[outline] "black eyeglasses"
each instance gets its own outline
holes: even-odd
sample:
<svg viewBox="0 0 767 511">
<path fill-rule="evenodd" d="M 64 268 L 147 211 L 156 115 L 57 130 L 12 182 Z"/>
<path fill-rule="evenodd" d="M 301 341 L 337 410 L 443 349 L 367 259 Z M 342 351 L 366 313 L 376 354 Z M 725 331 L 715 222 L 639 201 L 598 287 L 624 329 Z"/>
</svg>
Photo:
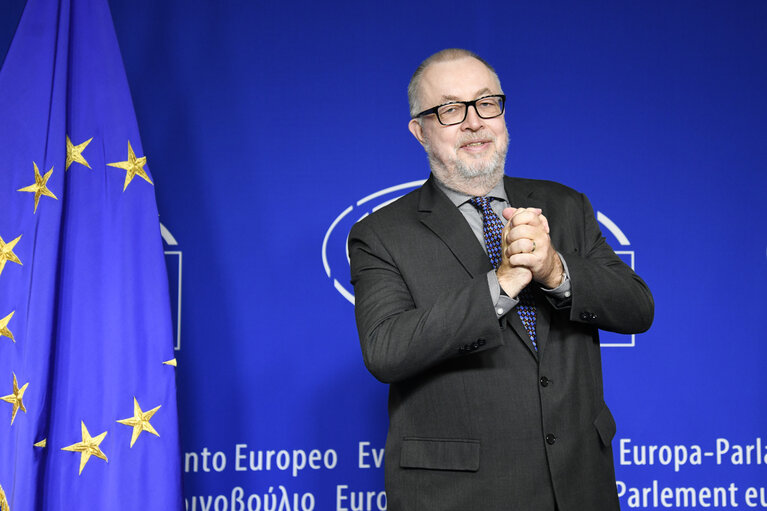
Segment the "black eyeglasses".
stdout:
<svg viewBox="0 0 767 511">
<path fill-rule="evenodd" d="M 485 119 L 495 118 L 503 114 L 505 105 L 506 96 L 502 94 L 485 96 L 472 101 L 456 101 L 440 105 L 423 111 L 413 117 L 415 119 L 431 114 L 435 114 L 439 123 L 443 125 L 448 126 L 462 123 L 466 118 L 469 106 L 473 106 L 479 117 Z"/>
</svg>

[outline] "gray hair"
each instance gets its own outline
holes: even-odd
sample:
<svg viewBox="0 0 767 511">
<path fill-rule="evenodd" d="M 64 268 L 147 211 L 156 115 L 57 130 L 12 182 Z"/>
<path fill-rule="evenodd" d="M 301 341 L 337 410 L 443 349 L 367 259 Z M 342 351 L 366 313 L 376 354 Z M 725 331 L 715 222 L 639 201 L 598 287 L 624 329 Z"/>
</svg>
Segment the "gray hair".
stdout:
<svg viewBox="0 0 767 511">
<path fill-rule="evenodd" d="M 440 51 L 430 56 L 421 63 L 415 71 L 408 85 L 408 98 L 411 118 L 422 111 L 418 95 L 422 76 L 428 66 L 435 63 L 457 60 L 467 57 L 474 58 L 486 66 L 498 83 L 500 90 L 500 81 L 493 67 L 487 62 L 475 53 L 465 49 L 455 48 L 448 48 Z"/>
</svg>

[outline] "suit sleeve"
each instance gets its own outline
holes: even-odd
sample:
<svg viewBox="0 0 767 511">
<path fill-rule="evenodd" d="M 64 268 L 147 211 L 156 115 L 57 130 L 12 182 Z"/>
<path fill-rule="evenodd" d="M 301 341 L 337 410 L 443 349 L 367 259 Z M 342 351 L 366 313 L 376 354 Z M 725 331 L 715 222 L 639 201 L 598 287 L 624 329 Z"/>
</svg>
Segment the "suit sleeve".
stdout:
<svg viewBox="0 0 767 511">
<path fill-rule="evenodd" d="M 618 257 L 602 235 L 593 212 L 592 206 L 584 195 L 580 195 L 582 216 L 583 249 L 563 254 L 569 269 L 572 288 L 572 304 L 570 312 L 570 320 L 593 325 L 601 329 L 625 334 L 645 332 L 650 327 L 654 314 L 654 302 L 648 286 L 637 274 Z"/>
<path fill-rule="evenodd" d="M 482 274 L 447 291 L 442 291 L 425 305 L 417 306 L 399 267 L 390 252 L 370 225 L 363 222 L 355 225 L 350 233 L 349 244 L 352 281 L 355 291 L 355 313 L 364 361 L 370 372 L 382 382 L 391 383 L 411 378 L 447 360 L 483 351 L 503 344 L 501 328 L 492 303 L 486 275 Z"/>
</svg>

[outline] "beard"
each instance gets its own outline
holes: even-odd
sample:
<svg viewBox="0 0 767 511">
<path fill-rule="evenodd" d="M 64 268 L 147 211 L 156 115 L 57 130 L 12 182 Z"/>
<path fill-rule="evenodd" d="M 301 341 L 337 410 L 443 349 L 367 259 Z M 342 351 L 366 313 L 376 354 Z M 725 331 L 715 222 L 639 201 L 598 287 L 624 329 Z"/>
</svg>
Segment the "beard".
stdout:
<svg viewBox="0 0 767 511">
<path fill-rule="evenodd" d="M 489 158 L 477 158 L 466 161 L 460 158 L 456 154 L 460 147 L 473 141 L 488 140 L 489 136 L 485 133 L 479 133 L 464 137 L 457 142 L 454 153 L 443 155 L 437 153 L 427 141 L 425 147 L 432 172 L 447 187 L 460 192 L 474 194 L 478 188 L 489 192 L 501 179 L 504 173 L 506 159 L 508 148 L 508 134 L 506 138 L 507 142 L 503 147 L 495 149 Z M 492 137 L 492 141 L 496 142 L 496 137 Z"/>
</svg>

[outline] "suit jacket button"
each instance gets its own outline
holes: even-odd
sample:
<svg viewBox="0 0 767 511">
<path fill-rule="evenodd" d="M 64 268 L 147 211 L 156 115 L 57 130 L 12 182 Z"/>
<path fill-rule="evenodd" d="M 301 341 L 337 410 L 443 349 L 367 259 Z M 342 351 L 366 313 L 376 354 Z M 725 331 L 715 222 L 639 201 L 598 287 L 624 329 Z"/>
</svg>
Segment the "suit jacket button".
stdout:
<svg viewBox="0 0 767 511">
<path fill-rule="evenodd" d="M 594 313 L 590 313 L 589 315 L 589 319 L 593 320 L 597 318 L 597 315 Z"/>
<path fill-rule="evenodd" d="M 486 344 L 486 340 L 484 338 L 480 338 L 477 340 L 477 344 L 480 346 L 484 346 Z"/>
<path fill-rule="evenodd" d="M 547 436 L 546 434 L 546 441 L 549 445 L 553 445 L 557 440 L 556 436 L 552 434 L 548 434 Z"/>
<path fill-rule="evenodd" d="M 475 343 L 472 344 L 472 350 L 475 350 L 479 348 L 479 344 L 475 342 Z"/>
<path fill-rule="evenodd" d="M 545 387 L 548 386 L 548 385 L 550 381 L 546 376 L 544 376 L 540 378 L 540 382 L 541 386 Z"/>
</svg>

